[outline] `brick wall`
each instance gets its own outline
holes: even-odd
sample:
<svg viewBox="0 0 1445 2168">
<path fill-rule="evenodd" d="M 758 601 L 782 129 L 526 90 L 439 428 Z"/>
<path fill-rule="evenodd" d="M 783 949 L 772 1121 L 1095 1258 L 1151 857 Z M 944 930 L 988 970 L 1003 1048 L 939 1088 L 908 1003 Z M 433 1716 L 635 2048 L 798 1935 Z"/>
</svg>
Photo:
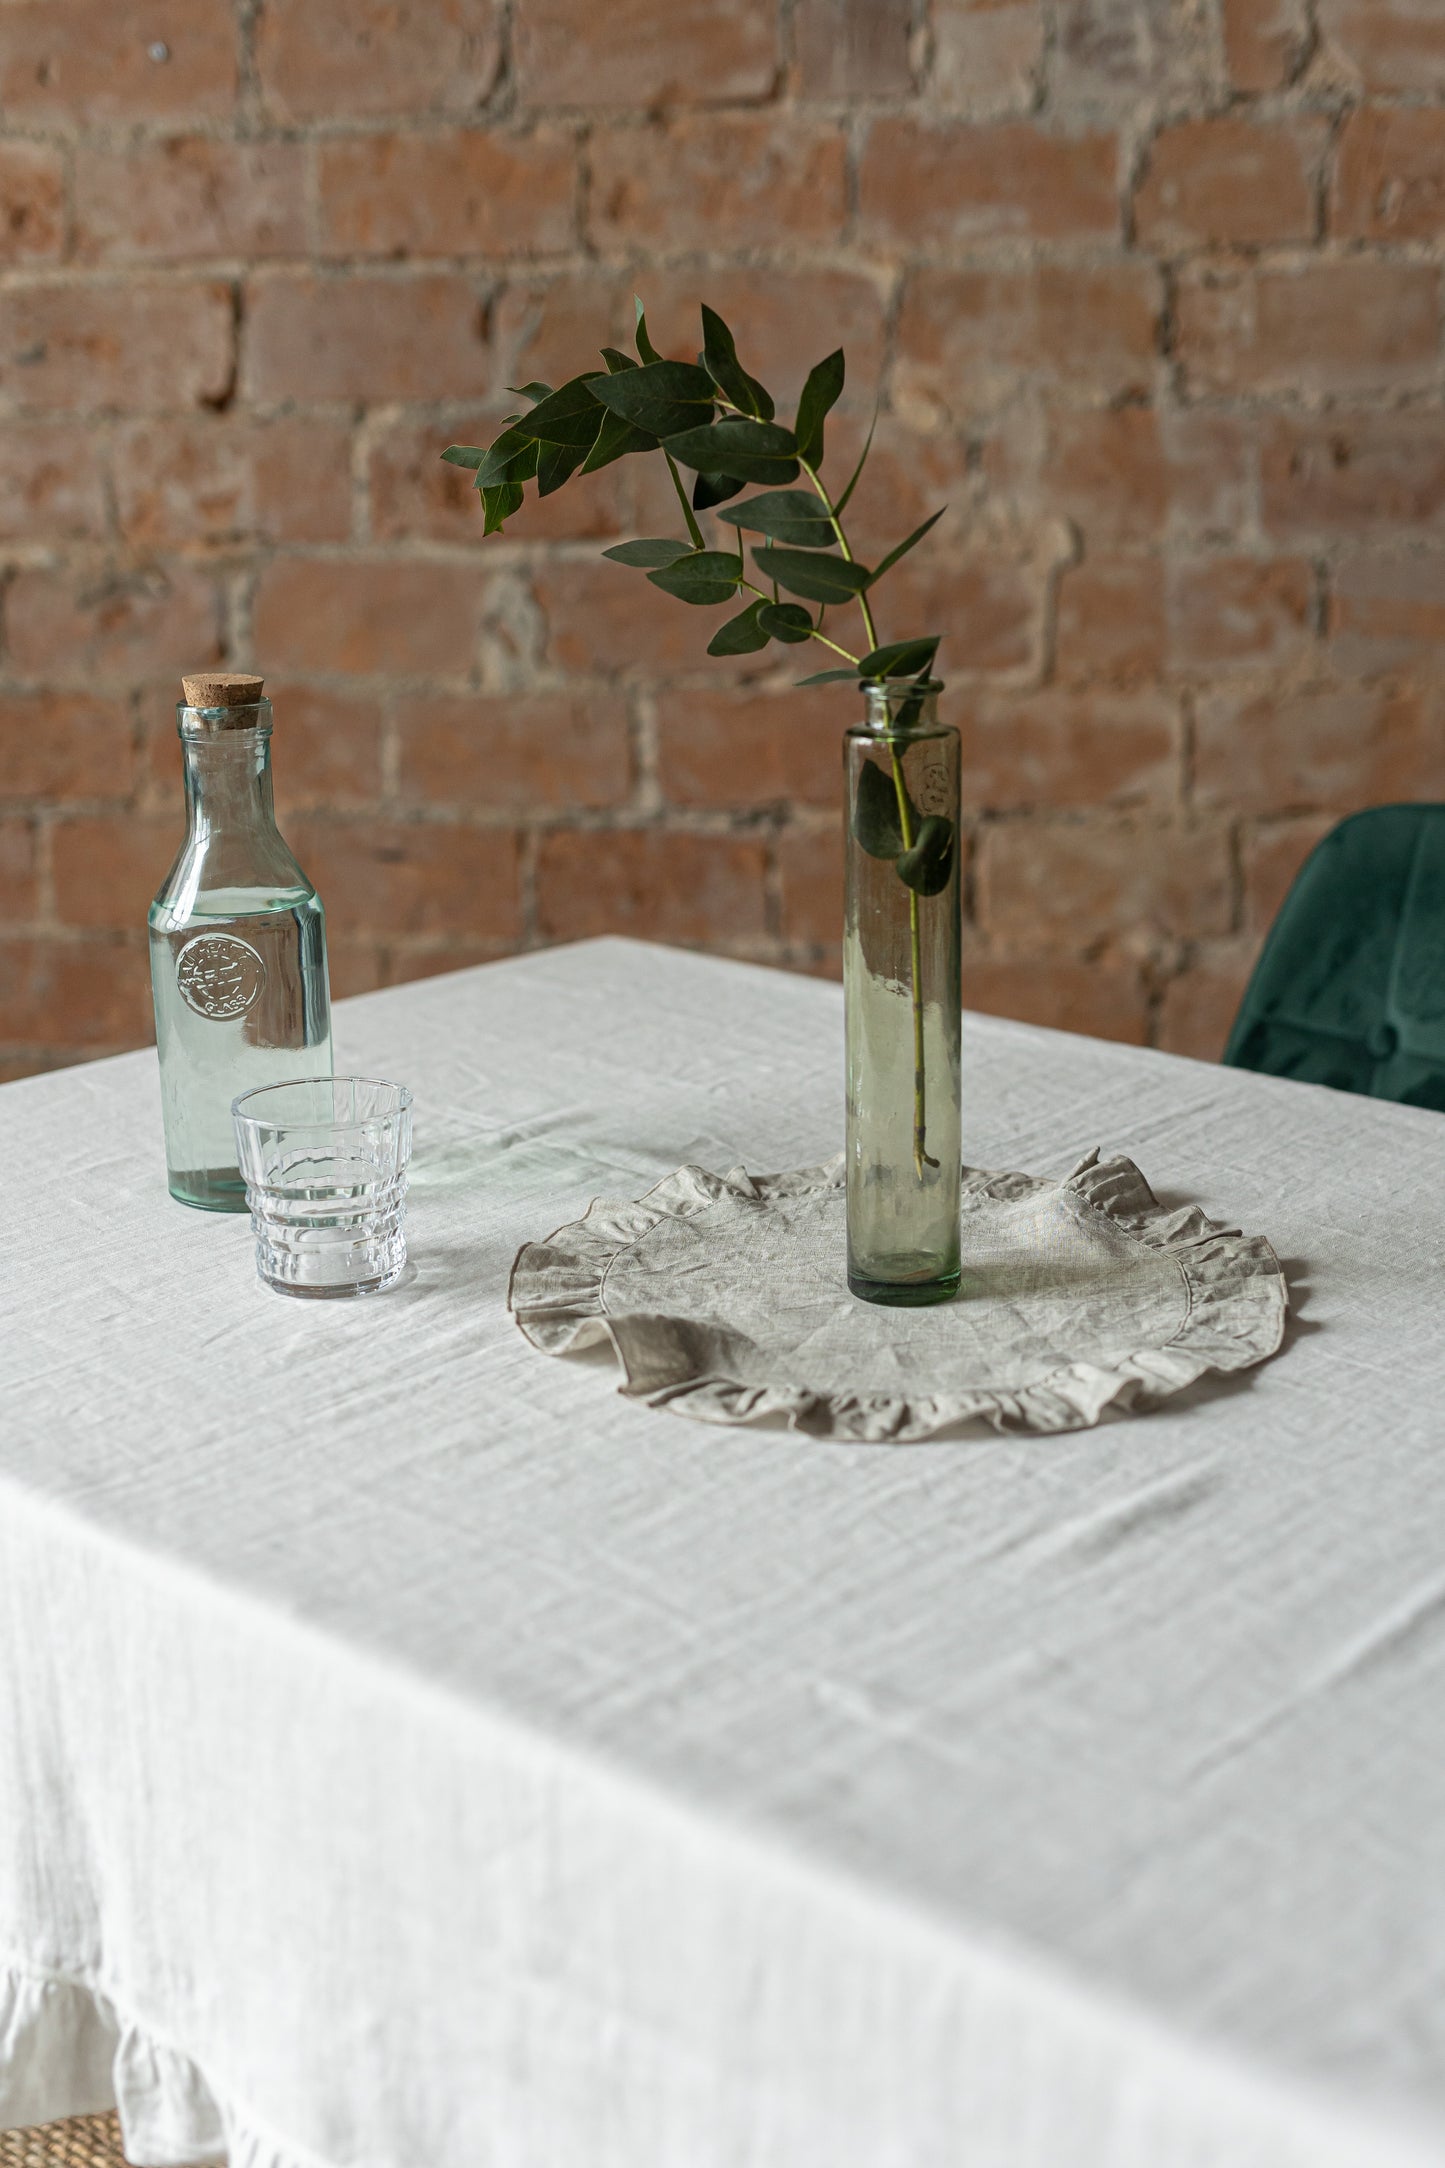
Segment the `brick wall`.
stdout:
<svg viewBox="0 0 1445 2168">
<path fill-rule="evenodd" d="M 712 624 L 596 556 L 603 543 L 670 517 L 638 461 L 572 486 L 485 545 L 467 477 L 437 463 L 444 443 L 486 435 L 515 381 L 556 375 L 626 328 L 636 287 L 668 347 L 690 353 L 699 294 L 737 323 L 747 360 L 783 394 L 841 337 L 851 377 L 834 444 L 857 444 L 880 379 L 885 415 L 859 511 L 862 544 L 891 540 L 945 500 L 948 517 L 885 590 L 884 635 L 941 626 L 968 805 L 968 999 L 976 1005 L 1213 1055 L 1259 938 L 1300 855 L 1341 811 L 1378 798 L 1445 795 L 1438 664 L 1445 635 L 1445 469 L 1440 332 L 1445 193 L 1445 9 L 1414 0 L 630 0 L 626 0 L 3 0 L 0 29 L 0 1068 L 7 1073 L 135 1043 L 148 1033 L 143 910 L 178 836 L 178 757 L 170 714 L 179 670 L 221 660 L 266 670 L 277 700 L 279 793 L 288 832 L 327 897 L 340 991 L 609 928 L 831 970 L 838 936 L 837 743 L 847 692 L 789 693 L 797 657 L 715 665 L 701 654 Z"/>
</svg>

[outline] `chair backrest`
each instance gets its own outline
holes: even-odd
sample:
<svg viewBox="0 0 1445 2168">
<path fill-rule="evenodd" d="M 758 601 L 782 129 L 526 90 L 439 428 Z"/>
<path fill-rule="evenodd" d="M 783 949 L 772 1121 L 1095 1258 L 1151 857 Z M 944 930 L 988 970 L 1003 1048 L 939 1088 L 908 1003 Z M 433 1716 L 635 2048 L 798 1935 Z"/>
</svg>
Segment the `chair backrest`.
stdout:
<svg viewBox="0 0 1445 2168">
<path fill-rule="evenodd" d="M 1373 808 L 1344 819 L 1314 850 L 1298 875 L 1275 920 L 1241 1004 L 1223 1059 L 1228 1064 L 1445 1111 L 1445 805 L 1423 804 Z"/>
</svg>

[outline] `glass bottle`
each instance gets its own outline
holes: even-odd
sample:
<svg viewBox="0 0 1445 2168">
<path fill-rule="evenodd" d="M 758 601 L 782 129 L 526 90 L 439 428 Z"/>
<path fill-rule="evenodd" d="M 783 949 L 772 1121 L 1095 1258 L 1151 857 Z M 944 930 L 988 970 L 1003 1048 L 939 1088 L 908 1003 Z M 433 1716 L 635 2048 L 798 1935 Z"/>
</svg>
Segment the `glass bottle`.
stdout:
<svg viewBox="0 0 1445 2168">
<path fill-rule="evenodd" d="M 960 1284 L 960 989 L 959 742 L 957 730 L 936 720 L 937 687 L 912 684 L 866 686 L 864 722 L 845 733 L 845 912 L 844 965 L 847 1108 L 846 1200 L 849 1289 L 875 1303 L 915 1306 L 949 1299 Z"/>
<path fill-rule="evenodd" d="M 238 1212 L 247 1209 L 231 1123 L 231 1100 L 252 1087 L 333 1073 L 324 907 L 275 825 L 270 758 L 272 711 L 259 676 L 217 674 L 185 679 L 176 721 L 182 746 L 188 826 L 180 851 L 149 910 L 151 969 L 169 1186 L 177 1200 L 203 1209 Z"/>
</svg>

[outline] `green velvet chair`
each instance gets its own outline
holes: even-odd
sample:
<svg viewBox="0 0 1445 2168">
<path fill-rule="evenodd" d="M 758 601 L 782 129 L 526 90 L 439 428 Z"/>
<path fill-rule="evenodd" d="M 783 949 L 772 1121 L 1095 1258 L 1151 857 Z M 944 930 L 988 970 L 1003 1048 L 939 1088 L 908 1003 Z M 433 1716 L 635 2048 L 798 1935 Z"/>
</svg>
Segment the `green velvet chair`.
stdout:
<svg viewBox="0 0 1445 2168">
<path fill-rule="evenodd" d="M 1445 805 L 1423 804 L 1373 808 L 1345 819 L 1311 852 L 1277 915 L 1243 999 L 1223 1057 L 1227 1064 L 1409 1104 L 1445 1110 Z"/>
</svg>

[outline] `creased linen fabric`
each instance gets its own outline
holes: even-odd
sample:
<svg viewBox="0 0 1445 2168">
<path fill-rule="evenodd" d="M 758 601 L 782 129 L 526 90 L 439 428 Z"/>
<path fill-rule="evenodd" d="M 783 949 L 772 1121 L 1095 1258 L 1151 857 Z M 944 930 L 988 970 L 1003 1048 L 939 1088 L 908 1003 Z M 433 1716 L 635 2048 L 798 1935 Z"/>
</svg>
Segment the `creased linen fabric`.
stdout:
<svg viewBox="0 0 1445 2168">
<path fill-rule="evenodd" d="M 868 1306 L 851 1296 L 845 1281 L 844 1158 L 774 1176 L 683 1167 L 635 1201 L 594 1200 L 582 1220 L 517 1253 L 508 1304 L 532 1344 L 558 1355 L 605 1341 L 619 1358 L 629 1396 L 699 1420 L 734 1424 L 778 1414 L 812 1437 L 912 1443 L 964 1421 L 987 1420 L 1000 1430 L 1055 1432 L 1097 1424 L 1105 1409 L 1150 1406 L 1214 1370 L 1233 1373 L 1277 1351 L 1288 1307 L 1285 1280 L 1267 1240 L 1220 1227 L 1194 1208 L 1165 1212 L 1132 1162 L 1093 1150 L 1062 1180 L 965 1168 L 962 1190 L 963 1283 L 954 1303 L 910 1311 Z"/>
<path fill-rule="evenodd" d="M 968 1158 L 1060 1177 L 1101 1136 L 1146 1167 L 1164 1203 L 1270 1233 L 1298 1311 L 1280 1360 L 1183 1391 L 1152 1416 L 1049 1437 L 972 1434 L 901 1451 L 670 1421 L 607 1390 L 606 1368 L 541 1360 L 505 1313 L 506 1274 L 519 1245 L 681 1165 L 798 1167 L 825 1160 L 842 1133 L 837 990 L 718 962 L 604 942 L 341 1004 L 338 1061 L 416 1090 L 410 1281 L 371 1304 L 288 1303 L 257 1284 L 245 1222 L 184 1212 L 165 1196 L 153 1056 L 132 1056 L 6 1087 L 0 1302 L 0 2121 L 21 2122 L 120 2101 L 133 2158 L 170 2163 L 221 2145 L 245 2168 L 1278 2168 L 1422 2168 L 1445 2157 L 1445 1567 L 1441 1556 L 1445 1127 L 1437 1116 L 977 1018 L 965 1024 Z"/>
</svg>

